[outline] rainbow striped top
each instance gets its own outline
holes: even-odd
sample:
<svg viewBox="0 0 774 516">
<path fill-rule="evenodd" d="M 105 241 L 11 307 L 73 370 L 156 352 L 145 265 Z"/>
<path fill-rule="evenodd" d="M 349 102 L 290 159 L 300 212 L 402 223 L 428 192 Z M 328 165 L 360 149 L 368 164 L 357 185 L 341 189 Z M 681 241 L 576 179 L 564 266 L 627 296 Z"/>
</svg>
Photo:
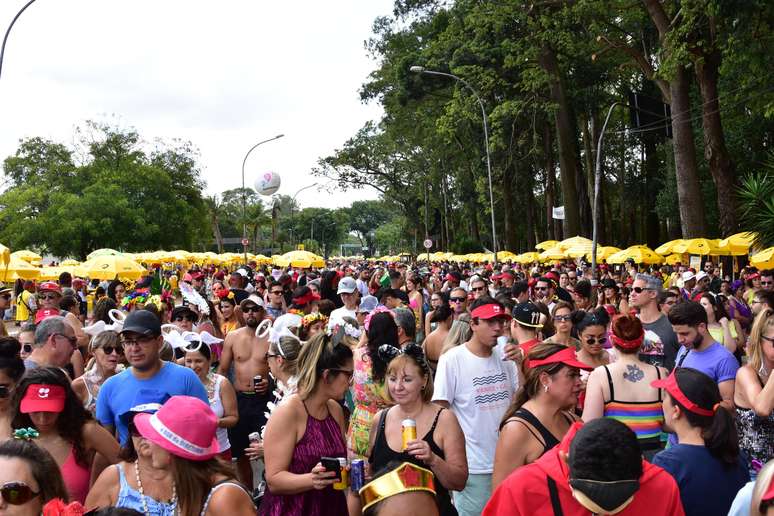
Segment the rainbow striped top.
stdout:
<svg viewBox="0 0 774 516">
<path fill-rule="evenodd" d="M 627 425 L 636 435 L 642 447 L 644 441 L 652 442 L 659 445 L 662 433 L 662 426 L 664 419 L 662 407 L 661 393 L 658 389 L 658 399 L 650 402 L 623 401 L 615 399 L 613 383 L 612 378 L 607 366 L 604 366 L 608 379 L 611 395 L 611 400 L 606 402 L 604 408 L 604 417 L 615 419 Z M 660 380 L 660 372 L 657 368 L 659 378 Z"/>
</svg>

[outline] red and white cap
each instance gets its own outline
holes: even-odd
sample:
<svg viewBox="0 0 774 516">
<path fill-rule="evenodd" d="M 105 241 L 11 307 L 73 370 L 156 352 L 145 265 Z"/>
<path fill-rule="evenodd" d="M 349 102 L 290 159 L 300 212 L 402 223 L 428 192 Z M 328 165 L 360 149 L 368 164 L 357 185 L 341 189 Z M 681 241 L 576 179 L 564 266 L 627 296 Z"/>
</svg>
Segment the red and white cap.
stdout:
<svg viewBox="0 0 774 516">
<path fill-rule="evenodd" d="M 511 316 L 501 305 L 493 303 L 489 303 L 477 307 L 471 311 L 471 316 L 478 319 L 485 320 L 496 318 L 511 319 Z"/>
<path fill-rule="evenodd" d="M 39 284 L 38 287 L 38 292 L 42 292 L 47 291 L 55 292 L 61 295 L 62 291 L 60 285 L 55 282 L 51 281 L 47 281 Z"/>
<path fill-rule="evenodd" d="M 20 412 L 24 413 L 39 412 L 50 412 L 59 413 L 63 411 L 66 397 L 65 389 L 61 385 L 45 384 L 30 384 L 27 389 L 20 403 Z"/>
</svg>

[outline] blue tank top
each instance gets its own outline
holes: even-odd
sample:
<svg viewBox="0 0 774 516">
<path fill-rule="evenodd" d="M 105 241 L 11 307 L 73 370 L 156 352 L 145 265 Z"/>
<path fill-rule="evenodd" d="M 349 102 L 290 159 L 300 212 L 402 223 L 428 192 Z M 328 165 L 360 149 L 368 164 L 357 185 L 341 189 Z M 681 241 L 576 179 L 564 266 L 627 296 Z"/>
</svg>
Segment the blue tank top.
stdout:
<svg viewBox="0 0 774 516">
<path fill-rule="evenodd" d="M 129 485 L 125 476 L 123 467 L 119 464 L 115 465 L 119 472 L 120 486 L 116 507 L 120 507 L 132 509 L 144 514 L 143 495 Z M 173 504 L 159 502 L 146 495 L 144 496 L 148 510 L 148 515 L 153 516 L 174 516 L 175 513 Z"/>
</svg>

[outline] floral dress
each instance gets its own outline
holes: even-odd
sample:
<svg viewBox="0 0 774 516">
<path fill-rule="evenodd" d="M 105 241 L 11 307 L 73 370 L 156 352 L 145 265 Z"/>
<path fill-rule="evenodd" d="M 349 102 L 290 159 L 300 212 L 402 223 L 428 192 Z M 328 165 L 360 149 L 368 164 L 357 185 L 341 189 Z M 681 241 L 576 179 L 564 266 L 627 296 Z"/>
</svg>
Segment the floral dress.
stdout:
<svg viewBox="0 0 774 516">
<path fill-rule="evenodd" d="M 386 398 L 384 381 L 377 383 L 373 380 L 371 363 L 366 344 L 354 349 L 354 409 L 351 415 L 347 438 L 347 447 L 350 458 L 366 458 L 369 444 L 369 436 L 372 422 L 375 415 L 378 411 L 390 405 Z"/>
</svg>

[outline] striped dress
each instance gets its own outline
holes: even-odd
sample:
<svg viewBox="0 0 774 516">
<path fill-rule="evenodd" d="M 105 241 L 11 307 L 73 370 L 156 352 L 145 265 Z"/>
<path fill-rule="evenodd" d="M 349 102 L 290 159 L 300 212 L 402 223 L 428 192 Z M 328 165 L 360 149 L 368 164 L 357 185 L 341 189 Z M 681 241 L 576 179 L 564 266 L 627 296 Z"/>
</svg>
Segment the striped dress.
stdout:
<svg viewBox="0 0 774 516">
<path fill-rule="evenodd" d="M 610 392 L 610 401 L 605 402 L 604 411 L 604 417 L 615 419 L 625 424 L 634 431 L 643 452 L 655 452 L 661 448 L 662 426 L 664 420 L 661 393 L 660 389 L 656 389 L 659 399 L 649 402 L 623 401 L 615 399 L 614 387 L 612 377 L 607 366 L 603 366 L 607 375 Z M 661 379 L 660 370 L 656 367 L 658 378 Z"/>
</svg>

